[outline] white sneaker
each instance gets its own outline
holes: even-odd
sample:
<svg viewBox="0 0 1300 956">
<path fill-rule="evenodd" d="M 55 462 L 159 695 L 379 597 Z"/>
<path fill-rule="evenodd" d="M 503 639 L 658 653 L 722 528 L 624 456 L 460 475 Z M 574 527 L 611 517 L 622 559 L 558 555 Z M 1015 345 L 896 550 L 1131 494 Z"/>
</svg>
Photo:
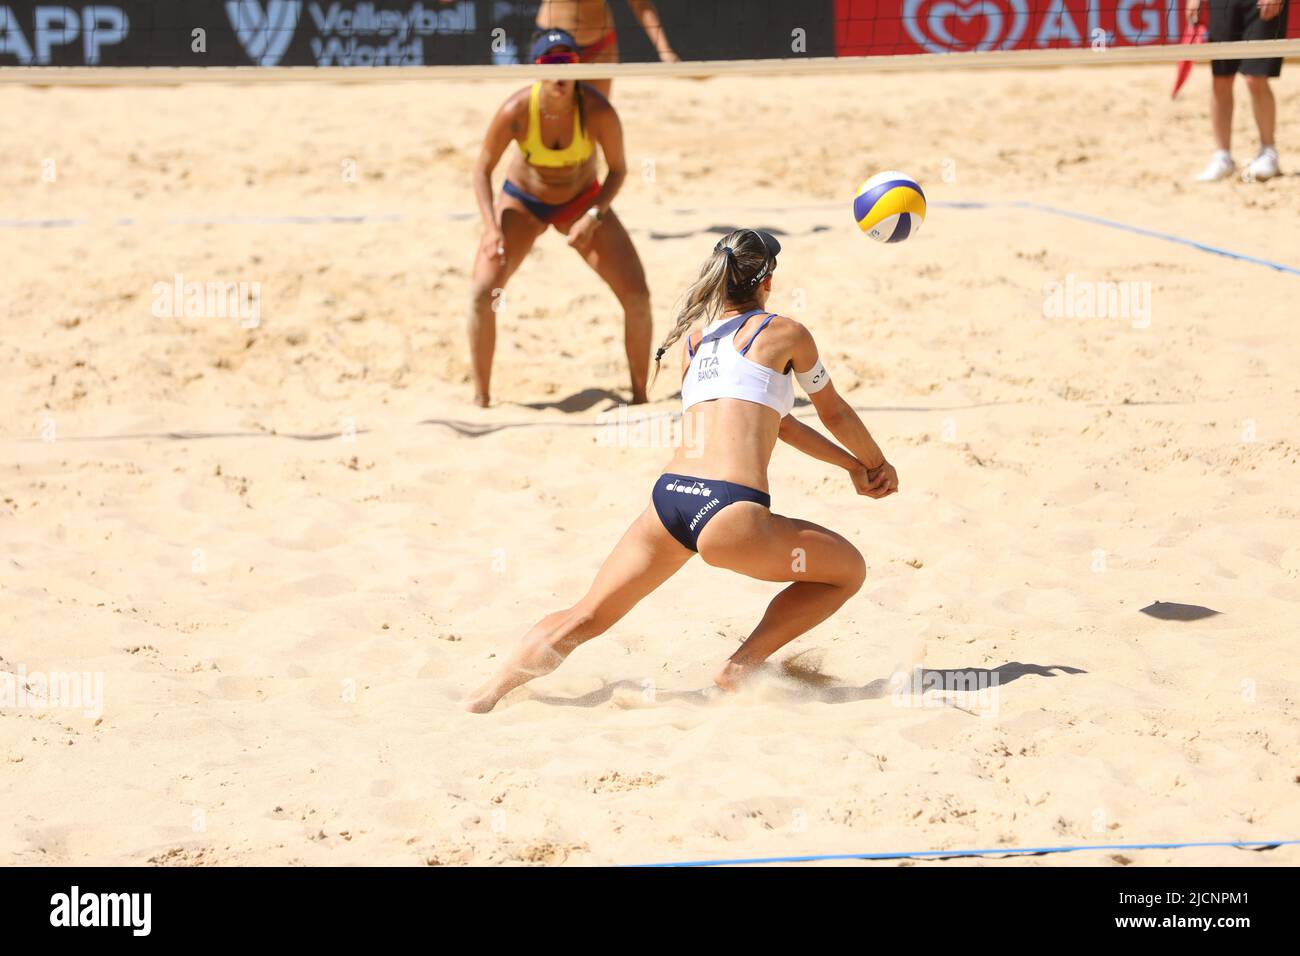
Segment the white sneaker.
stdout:
<svg viewBox="0 0 1300 956">
<path fill-rule="evenodd" d="M 1278 153 L 1275 147 L 1263 147 L 1257 156 L 1243 172 L 1243 180 L 1248 182 L 1255 181 L 1263 181 L 1279 175 Z"/>
<path fill-rule="evenodd" d="M 1200 182 L 1211 182 L 1221 180 L 1229 177 L 1236 171 L 1236 166 L 1229 153 L 1223 150 L 1217 150 L 1206 167 L 1195 179 Z"/>
</svg>

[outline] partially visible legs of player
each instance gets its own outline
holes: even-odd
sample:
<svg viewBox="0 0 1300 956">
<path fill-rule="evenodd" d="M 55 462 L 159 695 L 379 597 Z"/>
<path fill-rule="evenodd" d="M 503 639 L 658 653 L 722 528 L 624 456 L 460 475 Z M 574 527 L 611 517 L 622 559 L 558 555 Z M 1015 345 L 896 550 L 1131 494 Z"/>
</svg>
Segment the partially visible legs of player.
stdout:
<svg viewBox="0 0 1300 956">
<path fill-rule="evenodd" d="M 837 533 L 808 521 L 776 515 L 756 504 L 744 502 L 728 506 L 705 527 L 697 543 L 705 562 L 762 580 L 793 582 L 773 598 L 756 628 L 716 673 L 713 681 L 724 689 L 734 689 L 756 667 L 789 642 L 828 618 L 859 590 L 866 576 L 866 562 L 855 546 Z"/>
<path fill-rule="evenodd" d="M 624 311 L 625 346 L 631 381 L 631 405 L 645 403 L 652 344 L 652 321 L 650 296 L 642 263 L 627 231 L 615 213 L 611 209 L 593 234 L 590 244 L 580 252 L 586 262 L 606 283 L 618 299 Z"/>
<path fill-rule="evenodd" d="M 536 623 L 524 636 L 517 648 L 504 662 L 494 677 L 471 694 L 464 703 L 465 710 L 478 713 L 489 712 L 505 694 L 531 680 L 555 670 L 576 647 L 604 632 L 684 565 L 694 555 L 668 533 L 652 507 L 648 507 L 631 525 L 602 565 L 586 595 L 572 607 L 548 615 Z"/>
<path fill-rule="evenodd" d="M 474 389 L 474 402 L 485 408 L 490 404 L 490 382 L 496 331 L 496 314 L 503 305 L 505 286 L 547 226 L 510 197 L 498 200 L 497 216 L 504 242 L 504 256 L 480 244 L 473 267 L 472 298 L 468 327 Z"/>
<path fill-rule="evenodd" d="M 582 59 L 583 63 L 620 63 L 620 58 L 618 42 L 616 36 L 596 52 L 583 55 Z M 608 99 L 612 92 L 612 79 L 585 81 Z"/>
</svg>

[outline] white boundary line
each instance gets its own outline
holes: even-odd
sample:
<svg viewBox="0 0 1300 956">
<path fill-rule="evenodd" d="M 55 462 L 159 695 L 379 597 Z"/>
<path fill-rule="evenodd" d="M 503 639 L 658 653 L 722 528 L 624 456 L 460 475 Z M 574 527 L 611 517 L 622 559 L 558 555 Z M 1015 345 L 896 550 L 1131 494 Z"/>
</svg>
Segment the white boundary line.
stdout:
<svg viewBox="0 0 1300 956">
<path fill-rule="evenodd" d="M 749 75 L 818 74 L 925 71 L 935 69 L 1006 69 L 1151 63 L 1300 56 L 1300 38 L 1276 40 L 1194 44 L 1120 46 L 1103 49 L 1068 48 L 899 55 L 695 61 L 675 63 L 637 63 L 562 65 L 452 65 L 384 67 L 0 67 L 0 84 L 46 86 L 175 85 L 185 83 L 225 83 L 332 82 L 337 83 L 414 82 L 438 79 L 490 79 L 506 81 L 579 76 L 584 79 L 610 79 L 630 77 L 693 78 L 732 74 Z"/>
</svg>

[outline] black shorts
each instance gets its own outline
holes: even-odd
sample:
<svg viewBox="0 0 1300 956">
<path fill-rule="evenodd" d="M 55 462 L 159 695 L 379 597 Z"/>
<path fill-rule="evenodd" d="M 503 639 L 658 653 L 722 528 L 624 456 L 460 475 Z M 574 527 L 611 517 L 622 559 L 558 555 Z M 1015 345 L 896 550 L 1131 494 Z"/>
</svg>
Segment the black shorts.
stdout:
<svg viewBox="0 0 1300 956">
<path fill-rule="evenodd" d="M 721 510 L 732 504 L 742 502 L 753 502 L 770 509 L 771 501 L 769 494 L 740 484 L 669 473 L 663 473 L 656 481 L 652 494 L 652 503 L 666 530 L 687 549 L 696 553 L 698 539 L 706 524 Z"/>
<path fill-rule="evenodd" d="M 1286 30 L 1289 0 L 1285 0 L 1279 13 L 1270 20 L 1260 18 L 1257 0 L 1208 0 L 1209 23 L 1208 38 L 1210 42 L 1226 42 L 1242 40 L 1267 40 L 1284 38 Z M 1238 72 L 1253 76 L 1279 77 L 1282 66 L 1282 57 L 1241 60 L 1212 60 L 1212 73 L 1217 76 L 1230 76 Z"/>
</svg>

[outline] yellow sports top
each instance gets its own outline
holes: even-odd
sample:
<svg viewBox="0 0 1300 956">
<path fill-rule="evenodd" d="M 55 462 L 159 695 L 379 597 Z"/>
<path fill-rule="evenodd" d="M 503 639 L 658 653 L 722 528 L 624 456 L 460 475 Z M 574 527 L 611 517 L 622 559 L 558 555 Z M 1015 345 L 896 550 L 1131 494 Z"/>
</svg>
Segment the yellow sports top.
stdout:
<svg viewBox="0 0 1300 956">
<path fill-rule="evenodd" d="M 594 150 L 594 145 L 582 128 L 577 109 L 574 109 L 574 127 L 570 144 L 562 150 L 549 149 L 542 140 L 540 132 L 540 92 L 542 83 L 538 81 L 532 85 L 529 106 L 529 118 L 526 136 L 520 147 L 527 162 L 534 166 L 547 167 L 561 167 L 581 164 L 590 158 Z"/>
</svg>

